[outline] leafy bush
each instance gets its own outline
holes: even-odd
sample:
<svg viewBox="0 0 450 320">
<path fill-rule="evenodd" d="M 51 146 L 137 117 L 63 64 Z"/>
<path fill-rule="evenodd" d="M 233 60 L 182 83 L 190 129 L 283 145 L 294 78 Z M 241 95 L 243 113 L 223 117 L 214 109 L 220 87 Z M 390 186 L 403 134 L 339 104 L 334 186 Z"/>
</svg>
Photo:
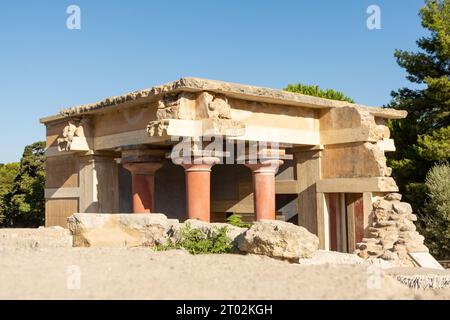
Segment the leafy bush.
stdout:
<svg viewBox="0 0 450 320">
<path fill-rule="evenodd" d="M 233 214 L 227 218 L 226 222 L 231 225 L 242 228 L 250 228 L 251 226 L 251 224 L 250 223 L 246 223 L 242 220 L 242 216 L 237 214 Z"/>
<path fill-rule="evenodd" d="M 229 253 L 232 249 L 231 240 L 227 235 L 227 227 L 223 227 L 218 229 L 214 229 L 208 234 L 206 234 L 199 229 L 193 228 L 188 222 L 179 231 L 179 238 L 174 242 L 169 238 L 165 244 L 157 246 L 157 250 L 160 251 L 183 248 L 192 254 L 224 253 Z"/>
<path fill-rule="evenodd" d="M 318 86 L 310 85 L 305 85 L 298 83 L 300 84 L 290 84 L 283 90 L 290 92 L 313 96 L 330 99 L 351 102 L 349 103 L 354 103 L 354 101 L 341 92 L 330 89 L 322 90 Z"/>
<path fill-rule="evenodd" d="M 427 174 L 425 183 L 427 191 L 427 199 L 424 211 L 427 214 L 419 216 L 419 225 L 421 233 L 425 236 L 425 242 L 433 255 L 440 259 L 446 260 L 450 258 L 450 167 L 449 163 L 443 163 L 433 166 Z"/>
</svg>

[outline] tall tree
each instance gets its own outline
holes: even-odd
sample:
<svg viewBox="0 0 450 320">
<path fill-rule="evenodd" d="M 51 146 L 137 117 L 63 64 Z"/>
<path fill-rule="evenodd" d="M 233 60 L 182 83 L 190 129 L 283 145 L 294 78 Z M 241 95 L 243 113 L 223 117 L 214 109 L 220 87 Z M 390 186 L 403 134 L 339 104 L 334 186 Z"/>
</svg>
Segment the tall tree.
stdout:
<svg viewBox="0 0 450 320">
<path fill-rule="evenodd" d="M 0 225 L 5 217 L 6 204 L 4 200 L 5 195 L 9 193 L 12 189 L 13 184 L 16 177 L 19 171 L 19 163 L 10 163 L 6 164 L 0 164 Z"/>
<path fill-rule="evenodd" d="M 393 169 L 393 174 L 399 184 L 400 190 L 418 213 L 423 213 L 426 194 L 426 189 L 424 183 L 427 172 L 435 163 L 449 160 L 450 154 L 450 0 L 428 0 L 420 12 L 423 27 L 429 30 L 429 36 L 421 38 L 417 42 L 420 52 L 395 51 L 395 56 L 399 65 L 407 71 L 407 79 L 414 83 L 424 85 L 423 89 L 402 88 L 392 94 L 393 99 L 388 107 L 407 110 L 409 115 L 404 120 L 391 122 L 391 129 L 392 135 L 396 142 L 397 152 L 388 154 L 389 164 Z"/>
<path fill-rule="evenodd" d="M 44 154 L 45 146 L 45 142 L 37 142 L 33 144 L 26 146 L 22 157 L 20 163 L 19 171 L 13 183 L 11 190 L 3 197 L 5 205 L 5 216 L 3 225 L 10 227 L 36 227 L 44 224 L 45 201 L 44 196 L 45 174 L 45 159 Z"/>
</svg>

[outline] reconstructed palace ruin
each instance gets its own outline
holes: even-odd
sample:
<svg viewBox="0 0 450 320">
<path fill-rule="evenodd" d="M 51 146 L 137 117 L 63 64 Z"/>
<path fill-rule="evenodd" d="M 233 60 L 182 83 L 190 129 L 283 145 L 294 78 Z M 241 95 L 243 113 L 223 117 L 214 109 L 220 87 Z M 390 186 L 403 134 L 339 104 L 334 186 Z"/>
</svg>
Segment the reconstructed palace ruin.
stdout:
<svg viewBox="0 0 450 320">
<path fill-rule="evenodd" d="M 195 78 L 183 78 L 175 82 L 107 99 L 100 102 L 62 110 L 59 114 L 41 119 L 47 128 L 46 153 L 46 226 L 66 226 L 68 217 L 75 213 L 163 213 L 177 219 L 197 218 L 205 221 L 222 222 L 233 213 L 242 214 L 246 220 L 279 219 L 303 226 L 319 237 L 320 248 L 344 252 L 357 252 L 364 257 L 381 257 L 388 260 L 407 259 L 407 253 L 427 250 L 413 223 L 415 218 L 409 205 L 401 201 L 397 186 L 386 163 L 385 153 L 395 149 L 387 124 L 388 119 L 401 119 L 407 115 L 404 111 L 371 107 L 264 88 Z"/>
</svg>

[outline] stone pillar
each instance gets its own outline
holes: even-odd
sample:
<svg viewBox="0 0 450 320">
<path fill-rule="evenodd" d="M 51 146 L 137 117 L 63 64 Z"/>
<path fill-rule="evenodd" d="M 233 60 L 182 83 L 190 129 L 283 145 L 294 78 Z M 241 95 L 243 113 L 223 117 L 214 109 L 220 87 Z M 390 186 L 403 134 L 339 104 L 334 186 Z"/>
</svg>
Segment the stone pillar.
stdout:
<svg viewBox="0 0 450 320">
<path fill-rule="evenodd" d="M 320 248 L 325 248 L 325 236 L 324 221 L 325 217 L 324 206 L 317 206 L 317 199 L 316 184 L 321 178 L 321 159 L 323 146 L 317 145 L 319 146 L 299 147 L 294 150 L 298 192 L 298 224 L 304 227 L 311 233 L 318 235 L 320 243 Z"/>
<path fill-rule="evenodd" d="M 161 162 L 133 162 L 129 163 L 124 163 L 123 167 L 132 173 L 132 199 L 133 213 L 151 213 L 154 209 L 154 180 L 155 172 L 162 166 Z"/>
<path fill-rule="evenodd" d="M 216 157 L 202 157 L 200 158 L 195 158 L 194 163 L 186 163 L 183 159 L 182 165 L 185 169 L 186 185 L 186 199 L 187 217 L 190 219 L 198 219 L 206 222 L 210 222 L 210 175 L 212 166 L 220 162 L 220 159 Z"/>
<path fill-rule="evenodd" d="M 78 212 L 83 213 L 117 213 L 119 210 L 119 204 L 118 169 L 119 167 L 115 159 L 121 155 L 115 153 L 101 152 L 96 152 L 93 154 L 79 157 L 79 205 Z"/>
<path fill-rule="evenodd" d="M 268 160 L 262 160 L 255 164 L 247 163 L 246 164 L 252 171 L 253 181 L 255 220 L 258 221 L 264 219 L 275 220 L 276 216 L 275 187 L 275 175 L 278 170 L 279 166 L 283 164 L 283 161 L 278 159 L 272 159 Z"/>
</svg>

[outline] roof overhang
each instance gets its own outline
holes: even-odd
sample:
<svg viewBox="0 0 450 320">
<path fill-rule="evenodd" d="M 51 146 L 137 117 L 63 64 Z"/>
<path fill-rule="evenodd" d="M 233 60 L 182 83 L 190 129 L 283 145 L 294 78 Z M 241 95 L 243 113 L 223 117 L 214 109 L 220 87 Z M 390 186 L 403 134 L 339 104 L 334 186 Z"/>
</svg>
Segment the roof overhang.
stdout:
<svg viewBox="0 0 450 320">
<path fill-rule="evenodd" d="M 62 109 L 60 113 L 56 115 L 42 118 L 39 122 L 44 123 L 55 121 L 61 119 L 89 114 L 93 114 L 132 106 L 157 100 L 167 94 L 172 94 L 180 92 L 198 92 L 207 91 L 222 94 L 230 98 L 266 103 L 286 105 L 297 107 L 315 108 L 320 109 L 344 107 L 350 106 L 368 110 L 372 114 L 376 117 L 391 119 L 401 119 L 406 117 L 407 111 L 387 108 L 373 107 L 341 101 L 327 99 L 306 95 L 293 93 L 281 90 L 206 79 L 187 77 L 166 84 L 128 93 L 123 95 L 106 98 L 106 99 L 93 103 Z"/>
</svg>

